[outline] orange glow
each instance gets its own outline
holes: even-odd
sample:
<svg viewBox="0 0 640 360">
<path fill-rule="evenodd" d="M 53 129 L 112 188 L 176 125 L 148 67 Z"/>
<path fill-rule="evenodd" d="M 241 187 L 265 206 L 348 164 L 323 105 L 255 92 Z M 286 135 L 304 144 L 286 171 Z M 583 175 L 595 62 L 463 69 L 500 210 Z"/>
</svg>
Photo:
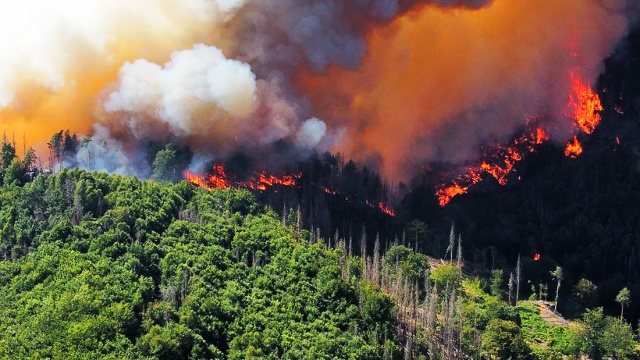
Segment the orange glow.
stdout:
<svg viewBox="0 0 640 360">
<path fill-rule="evenodd" d="M 382 202 L 379 202 L 378 206 L 380 210 L 390 216 L 394 217 L 395 215 L 394 211 L 392 209 Z"/>
<path fill-rule="evenodd" d="M 256 191 L 265 191 L 269 188 L 278 185 L 287 187 L 291 187 L 297 185 L 297 179 L 301 179 L 302 175 L 300 172 L 294 175 L 286 175 L 279 177 L 262 172 L 254 175 L 247 181 L 233 182 L 229 179 L 223 165 L 217 164 L 212 167 L 212 174 L 207 178 L 187 171 L 183 174 L 185 180 L 195 186 L 209 190 L 216 189 L 250 189 Z M 392 208 L 383 202 L 379 202 L 376 206 L 366 199 L 365 204 L 371 207 L 376 208 L 388 215 L 394 217 L 395 214 Z M 311 184 L 320 188 L 327 194 L 338 195 L 338 192 L 327 187 L 311 183 Z M 345 197 L 345 201 L 351 201 L 349 198 Z"/>
<path fill-rule="evenodd" d="M 254 174 L 248 181 L 232 182 L 227 175 L 223 165 L 217 164 L 212 167 L 211 175 L 206 179 L 202 176 L 187 172 L 184 173 L 184 178 L 193 185 L 207 189 L 218 189 L 247 188 L 247 189 L 263 191 L 275 185 L 292 186 L 296 186 L 296 178 L 300 178 L 300 173 L 294 176 L 290 175 L 279 177 L 272 175 L 267 175 L 265 171 L 259 174 Z"/>
<path fill-rule="evenodd" d="M 512 141 L 512 144 L 505 146 L 496 144 L 488 148 L 483 157 L 486 159 L 478 166 L 469 168 L 468 173 L 460 176 L 454 180 L 450 180 L 451 185 L 442 185 L 436 189 L 436 194 L 440 206 L 444 206 L 450 202 L 452 198 L 458 195 L 466 193 L 471 186 L 479 182 L 482 178 L 481 174 L 486 173 L 494 177 L 501 186 L 507 184 L 507 177 L 513 169 L 516 163 L 522 160 L 524 153 L 535 151 L 535 145 L 540 144 L 549 139 L 544 128 L 534 126 L 529 120 L 527 123 L 530 130 L 526 133 Z"/>
<path fill-rule="evenodd" d="M 598 112 L 603 110 L 603 108 L 599 97 L 590 86 L 585 83 L 580 77 L 576 76 L 573 70 L 570 75 L 572 83 L 572 90 L 569 99 L 569 116 L 575 120 L 577 126 L 584 132 L 588 134 L 591 134 L 600 122 L 601 118 Z"/>
<path fill-rule="evenodd" d="M 466 176 L 453 181 L 452 185 L 439 187 L 436 192 L 441 207 L 447 205 L 453 197 L 467 192 L 469 187 L 480 181 L 479 173 L 487 173 L 494 177 L 501 186 L 506 184 L 508 175 L 513 169 L 515 163 L 521 161 L 525 152 L 535 152 L 535 145 L 539 145 L 549 139 L 545 130 L 538 126 L 534 130 L 514 140 L 512 145 L 504 146 L 497 144 L 493 145 L 483 157 L 492 159 L 492 161 L 484 160 L 479 166 L 467 170 L 474 176 Z M 600 116 L 597 112 L 603 109 L 598 95 L 581 79 L 576 74 L 575 68 L 570 74 L 572 89 L 567 106 L 568 116 L 574 119 L 577 126 L 587 134 L 591 134 L 600 122 Z M 574 134 L 573 140 L 568 142 L 564 154 L 569 157 L 575 158 L 581 154 L 583 150 L 582 146 Z M 528 127 L 532 125 L 527 121 Z"/>
<path fill-rule="evenodd" d="M 325 193 L 335 195 L 338 193 L 334 190 L 330 189 L 327 187 L 321 187 Z"/>
<path fill-rule="evenodd" d="M 447 186 L 441 185 L 436 191 L 436 195 L 438 198 L 440 206 L 444 206 L 450 202 L 453 197 L 466 193 L 471 185 L 478 183 L 481 179 L 481 175 L 477 171 L 476 169 L 471 169 L 468 174 L 465 174 L 452 181 L 454 184 Z"/>
<path fill-rule="evenodd" d="M 533 260 L 535 261 L 539 261 L 541 257 L 542 256 L 538 253 L 536 253 L 535 255 L 534 253 Z"/>
<path fill-rule="evenodd" d="M 583 150 L 582 146 L 577 138 L 574 134 L 573 141 L 569 141 L 566 147 L 564 152 L 565 156 L 573 158 L 575 158 L 581 154 Z"/>
<path fill-rule="evenodd" d="M 556 0 L 522 1 L 495 0 L 487 7 L 475 11 L 438 9 L 428 4 L 416 6 L 404 15 L 396 18 L 388 25 L 375 28 L 367 34 L 367 51 L 362 65 L 355 69 L 344 69 L 334 66 L 323 73 L 301 72 L 296 76 L 296 85 L 300 92 L 308 93 L 318 117 L 325 119 L 340 119 L 337 125 L 347 125 L 345 139 L 333 149 L 364 160 L 375 154 L 382 159 L 382 171 L 388 179 L 399 180 L 414 170 L 416 162 L 440 161 L 458 163 L 468 161 L 476 156 L 474 146 L 488 137 L 504 138 L 522 126 L 525 114 L 538 114 L 544 112 L 555 119 L 563 118 L 567 111 L 561 99 L 568 98 L 572 88 L 569 70 L 578 67 L 584 84 L 594 81 L 601 69 L 601 60 L 611 52 L 611 44 L 623 35 L 625 30 L 597 1 Z M 581 97 L 589 92 L 577 92 Z"/>
</svg>

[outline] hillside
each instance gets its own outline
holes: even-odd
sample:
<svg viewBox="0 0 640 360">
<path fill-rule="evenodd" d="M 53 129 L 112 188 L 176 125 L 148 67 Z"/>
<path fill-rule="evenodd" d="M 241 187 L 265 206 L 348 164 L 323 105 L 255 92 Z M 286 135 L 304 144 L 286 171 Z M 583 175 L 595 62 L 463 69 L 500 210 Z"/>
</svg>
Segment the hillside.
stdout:
<svg viewBox="0 0 640 360">
<path fill-rule="evenodd" d="M 482 357 L 549 358 L 581 354 L 616 354 L 629 357 L 634 347 L 631 327 L 594 309 L 572 327 L 549 325 L 532 303 L 523 302 L 514 307 L 515 289 L 505 284 L 502 272 L 494 271 L 492 278 L 462 275 L 476 273 L 477 264 L 431 259 L 404 246 L 393 244 L 384 252 L 379 238 L 369 242 L 365 235 L 354 244 L 341 238 L 328 242 L 298 227 L 295 211 L 283 218 L 260 206 L 248 191 L 200 189 L 183 182 L 174 185 L 64 168 L 58 175 L 40 175 L 31 182 L 6 181 L 0 190 L 1 255 L 0 268 L 0 358 L 111 359 L 212 359 L 216 358 L 361 359 L 426 359 Z"/>
<path fill-rule="evenodd" d="M 605 69 L 596 86 L 604 108 L 599 114 L 603 118 L 593 134 L 580 136 L 584 149 L 580 156 L 573 158 L 563 155 L 564 144 L 551 142 L 540 145 L 515 165 L 503 187 L 492 176 L 486 176 L 466 194 L 456 197 L 446 207 L 440 207 L 434 194 L 439 178 L 436 173 L 427 172 L 415 180 L 411 190 L 404 198 L 398 210 L 406 218 L 423 222 L 436 234 L 445 234 L 453 222 L 462 235 L 467 258 L 488 267 L 514 268 L 519 254 L 523 260 L 523 278 L 537 287 L 541 284 L 550 285 L 553 281 L 549 273 L 557 266 L 562 267 L 566 277 L 560 294 L 575 301 L 560 304 L 561 311 L 578 316 L 585 306 L 604 306 L 605 312 L 612 315 L 620 312 L 620 305 L 614 300 L 619 291 L 626 287 L 630 290 L 631 307 L 625 313 L 626 320 L 635 325 L 640 315 L 640 284 L 637 280 L 640 275 L 640 228 L 638 224 L 640 196 L 640 123 L 637 118 L 640 113 L 640 80 L 640 31 L 635 30 L 605 62 Z M 582 280 L 588 280 L 598 287 L 587 304 L 573 296 L 573 289 Z M 434 255 L 443 256 L 447 240 L 432 234 L 421 238 L 423 242 L 432 244 Z M 540 261 L 532 260 L 535 253 L 540 255 Z"/>
<path fill-rule="evenodd" d="M 282 225 L 274 213 L 260 209 L 250 193 L 239 191 L 203 191 L 184 183 L 172 185 L 103 174 L 64 170 L 56 176 L 42 175 L 24 187 L 5 185 L 0 192 L 0 212 L 2 256 L 0 263 L 0 358 L 115 358 L 120 359 L 161 358 L 257 358 L 269 355 L 290 358 L 378 358 L 400 351 L 394 344 L 393 301 L 383 293 L 342 276 L 339 252 L 307 243 L 308 234 Z"/>
</svg>

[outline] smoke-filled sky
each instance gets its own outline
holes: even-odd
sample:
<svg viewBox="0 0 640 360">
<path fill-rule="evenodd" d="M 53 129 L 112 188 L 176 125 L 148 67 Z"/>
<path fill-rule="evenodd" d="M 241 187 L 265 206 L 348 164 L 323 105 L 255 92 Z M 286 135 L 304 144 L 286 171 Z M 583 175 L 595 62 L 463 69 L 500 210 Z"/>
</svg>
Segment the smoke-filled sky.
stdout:
<svg viewBox="0 0 640 360">
<path fill-rule="evenodd" d="M 503 140 L 525 123 L 526 118 L 544 113 L 552 120 L 551 134 L 563 141 L 571 131 L 571 121 L 565 115 L 572 71 L 592 85 L 602 68 L 602 62 L 625 35 L 636 17 L 634 0 L 442 0 L 430 1 L 408 0 L 184 0 L 3 0 L 0 6 L 0 122 L 4 131 L 21 139 L 24 132 L 29 143 L 45 143 L 54 132 L 64 128 L 94 138 L 77 154 L 80 165 L 139 175 L 141 154 L 149 140 L 189 145 L 201 157 L 221 160 L 237 151 L 255 157 L 286 145 L 288 159 L 292 151 L 305 155 L 310 149 L 341 151 L 350 157 L 378 164 L 388 179 L 403 180 L 418 165 L 437 160 L 460 162 L 475 158 L 479 144 Z"/>
</svg>

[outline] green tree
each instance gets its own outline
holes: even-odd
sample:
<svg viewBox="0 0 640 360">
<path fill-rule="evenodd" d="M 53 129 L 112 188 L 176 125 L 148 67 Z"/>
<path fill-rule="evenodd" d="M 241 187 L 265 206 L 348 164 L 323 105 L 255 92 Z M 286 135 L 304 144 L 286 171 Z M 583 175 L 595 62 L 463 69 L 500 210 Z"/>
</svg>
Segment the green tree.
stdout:
<svg viewBox="0 0 640 360">
<path fill-rule="evenodd" d="M 594 296 L 597 289 L 597 287 L 594 283 L 587 279 L 581 278 L 574 286 L 572 291 L 572 295 L 575 300 L 582 305 L 586 306 L 590 303 Z"/>
<path fill-rule="evenodd" d="M 630 326 L 624 323 L 620 319 L 608 316 L 604 316 L 602 308 L 595 308 L 597 309 L 587 310 L 584 314 L 581 328 L 579 331 L 580 349 L 583 354 L 593 359 L 598 360 L 607 357 L 612 357 L 616 359 L 626 359 L 633 353 L 635 345 L 633 332 Z"/>
<path fill-rule="evenodd" d="M 504 273 L 502 269 L 494 269 L 491 273 L 491 278 L 490 291 L 492 295 L 500 297 L 502 292 L 501 288 L 503 283 L 503 279 Z"/>
<path fill-rule="evenodd" d="M 444 289 L 449 288 L 453 290 L 459 289 L 461 285 L 462 281 L 462 274 L 459 268 L 452 264 L 444 264 L 437 267 L 431 271 L 430 278 L 435 284 L 439 289 Z"/>
<path fill-rule="evenodd" d="M 18 158 L 14 158 L 11 162 L 9 166 L 5 169 L 4 182 L 5 185 L 14 184 L 19 184 L 23 177 L 25 172 Z"/>
<path fill-rule="evenodd" d="M 513 321 L 498 319 L 492 319 L 489 323 L 482 335 L 482 344 L 483 354 L 492 359 L 527 359 L 531 358 L 531 350 L 524 340 L 520 327 Z"/>
<path fill-rule="evenodd" d="M 9 143 L 7 142 L 3 142 L 1 151 L 0 160 L 2 165 L 2 169 L 4 170 L 8 168 L 13 160 L 14 159 L 16 158 L 16 151 L 14 147 Z"/>
<path fill-rule="evenodd" d="M 25 171 L 29 171 L 36 161 L 36 156 L 35 152 L 33 148 L 28 148 L 23 158 L 22 165 L 25 170 Z"/>
<path fill-rule="evenodd" d="M 172 144 L 168 144 L 164 149 L 159 151 L 156 155 L 153 164 L 153 169 L 152 180 L 157 181 L 162 181 L 177 182 L 180 178 L 181 174 L 179 174 L 176 162 L 176 150 Z"/>
<path fill-rule="evenodd" d="M 624 287 L 618 294 L 615 299 L 621 306 L 621 310 L 620 319 L 623 319 L 624 307 L 629 305 L 630 301 L 630 292 L 627 287 Z"/>
</svg>

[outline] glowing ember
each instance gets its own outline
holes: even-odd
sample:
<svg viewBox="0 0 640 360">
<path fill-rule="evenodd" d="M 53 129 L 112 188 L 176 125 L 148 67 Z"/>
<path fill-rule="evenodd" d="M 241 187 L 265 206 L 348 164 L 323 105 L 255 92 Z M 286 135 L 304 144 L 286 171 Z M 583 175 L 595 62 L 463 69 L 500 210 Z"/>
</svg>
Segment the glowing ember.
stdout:
<svg viewBox="0 0 640 360">
<path fill-rule="evenodd" d="M 187 181 L 196 186 L 208 189 L 215 189 L 246 188 L 263 191 L 275 185 L 290 186 L 296 185 L 296 177 L 299 177 L 300 175 L 293 176 L 287 175 L 281 177 L 277 177 L 273 175 L 268 175 L 264 172 L 254 176 L 248 181 L 234 183 L 228 178 L 223 165 L 218 164 L 213 166 L 210 176 L 206 179 L 202 176 L 194 174 L 189 172 L 185 172 L 184 177 Z"/>
<path fill-rule="evenodd" d="M 279 177 L 262 172 L 254 175 L 247 181 L 233 182 L 228 178 L 223 165 L 214 165 L 211 174 L 208 178 L 188 172 L 183 173 L 185 180 L 195 186 L 201 187 L 209 190 L 216 189 L 244 188 L 256 191 L 265 191 L 269 188 L 277 185 L 289 187 L 297 185 L 297 179 L 303 177 L 301 173 L 294 175 L 286 175 Z M 393 217 L 395 214 L 392 208 L 383 202 L 379 202 L 377 206 L 365 199 L 365 204 L 373 208 L 377 208 L 386 214 Z M 322 189 L 326 194 L 339 195 L 338 192 L 327 187 L 311 183 Z M 346 196 L 344 200 L 351 201 Z"/>
<path fill-rule="evenodd" d="M 535 255 L 534 253 L 533 260 L 535 261 L 539 261 L 541 257 L 542 256 L 538 253 L 536 253 Z"/>
<path fill-rule="evenodd" d="M 581 154 L 583 150 L 582 146 L 575 135 L 574 136 L 573 141 L 569 141 L 569 142 L 566 147 L 564 152 L 565 156 L 573 158 L 575 158 Z"/>
<path fill-rule="evenodd" d="M 599 96 L 593 91 L 591 87 L 584 82 L 580 77 L 576 76 L 574 72 L 571 72 L 572 90 L 570 95 L 569 110 L 568 116 L 572 117 L 575 121 L 578 127 L 587 134 L 591 134 L 600 122 L 601 118 L 597 112 L 603 110 L 603 108 Z"/>
<path fill-rule="evenodd" d="M 394 211 L 392 209 L 382 202 L 379 202 L 378 206 L 380 210 L 390 216 L 394 217 L 395 215 Z"/>
<path fill-rule="evenodd" d="M 513 169 L 516 163 L 523 159 L 523 154 L 527 152 L 534 152 L 535 146 L 549 139 L 544 128 L 535 127 L 528 121 L 529 131 L 521 136 L 513 140 L 511 145 L 506 146 L 494 145 L 485 151 L 484 157 L 488 159 L 484 161 L 478 166 L 468 169 L 468 173 L 460 176 L 447 186 L 441 186 L 436 189 L 436 194 L 440 206 L 444 206 L 449 203 L 452 198 L 458 195 L 466 193 L 471 186 L 477 183 L 482 179 L 481 174 L 486 173 L 492 175 L 501 186 L 507 184 L 507 176 Z"/>
<path fill-rule="evenodd" d="M 207 185 L 206 181 L 202 176 L 191 173 L 187 171 L 184 175 L 185 179 L 186 180 L 193 185 L 200 187 L 206 187 Z"/>
<path fill-rule="evenodd" d="M 326 187 L 321 187 L 325 193 L 335 195 L 338 193 L 334 190 L 332 190 Z"/>
<path fill-rule="evenodd" d="M 530 132 L 514 140 L 511 145 L 503 146 L 497 144 L 490 147 L 482 157 L 486 159 L 478 166 L 469 168 L 468 173 L 450 181 L 451 185 L 439 187 L 436 192 L 440 206 L 446 206 L 454 196 L 466 193 L 470 187 L 480 181 L 482 173 L 487 173 L 494 177 L 500 185 L 506 185 L 509 173 L 513 170 L 516 163 L 522 160 L 524 153 L 535 151 L 535 146 L 540 144 L 549 139 L 545 130 L 540 127 L 533 128 L 529 121 L 527 122 Z M 575 121 L 577 127 L 586 133 L 591 134 L 599 123 L 601 118 L 598 112 L 603 110 L 599 96 L 581 78 L 576 75 L 577 70 L 570 73 L 572 88 L 569 100 L 567 115 Z M 574 158 L 581 155 L 583 148 L 575 135 L 573 141 L 569 141 L 565 150 L 565 155 Z"/>
</svg>

